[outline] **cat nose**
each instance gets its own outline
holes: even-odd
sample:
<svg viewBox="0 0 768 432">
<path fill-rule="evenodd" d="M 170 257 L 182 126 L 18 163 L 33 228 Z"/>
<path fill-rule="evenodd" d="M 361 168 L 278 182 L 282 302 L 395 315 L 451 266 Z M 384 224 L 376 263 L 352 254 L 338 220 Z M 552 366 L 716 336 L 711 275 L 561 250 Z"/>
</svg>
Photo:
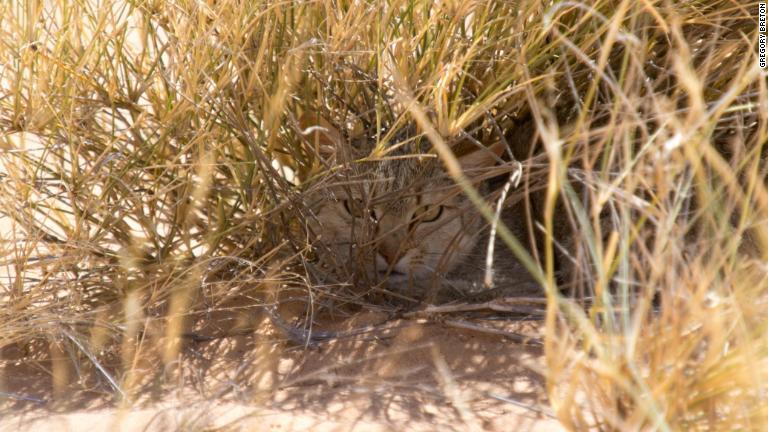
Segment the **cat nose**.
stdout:
<svg viewBox="0 0 768 432">
<path fill-rule="evenodd" d="M 386 256 L 380 252 L 376 254 L 375 262 L 376 260 L 376 267 L 380 275 L 381 274 L 393 275 L 398 274 L 406 274 L 411 272 L 410 263 L 411 258 L 407 252 L 404 256 L 397 255 L 394 259 Z"/>
<path fill-rule="evenodd" d="M 397 248 L 394 248 L 384 244 L 382 244 L 377 248 L 377 252 L 382 256 L 388 265 L 392 265 L 397 261 L 399 257 Z"/>
</svg>

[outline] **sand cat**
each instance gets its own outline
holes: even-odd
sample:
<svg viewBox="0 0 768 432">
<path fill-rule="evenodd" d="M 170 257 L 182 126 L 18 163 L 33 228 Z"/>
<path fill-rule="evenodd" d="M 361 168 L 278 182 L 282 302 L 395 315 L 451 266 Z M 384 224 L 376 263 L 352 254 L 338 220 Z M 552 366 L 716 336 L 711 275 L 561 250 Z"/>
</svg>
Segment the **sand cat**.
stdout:
<svg viewBox="0 0 768 432">
<path fill-rule="evenodd" d="M 394 140 L 396 146 L 384 158 L 369 162 L 361 161 L 358 155 L 336 153 L 337 162 L 344 167 L 311 189 L 309 207 L 312 213 L 308 225 L 315 240 L 318 256 L 325 267 L 341 277 L 351 276 L 355 284 L 384 287 L 413 294 L 419 290 L 453 281 L 458 278 L 467 279 L 474 270 L 480 270 L 480 240 L 486 223 L 469 200 L 448 176 L 440 160 L 416 150 L 407 133 Z M 481 174 L 497 163 L 504 146 L 498 145 L 478 148 L 458 158 L 465 173 L 482 190 Z M 349 143 L 343 143 L 340 132 L 324 119 L 313 121 L 304 118 L 302 124 L 322 150 L 350 148 Z"/>
</svg>

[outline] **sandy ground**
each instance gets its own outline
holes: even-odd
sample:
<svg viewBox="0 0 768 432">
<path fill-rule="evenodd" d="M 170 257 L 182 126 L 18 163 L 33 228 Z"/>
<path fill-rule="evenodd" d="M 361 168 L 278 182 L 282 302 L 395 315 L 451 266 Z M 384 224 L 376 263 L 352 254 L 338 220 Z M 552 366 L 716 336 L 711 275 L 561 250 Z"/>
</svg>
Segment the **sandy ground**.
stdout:
<svg viewBox="0 0 768 432">
<path fill-rule="evenodd" d="M 304 347 L 285 339 L 265 317 L 245 308 L 237 312 L 196 317 L 195 333 L 214 337 L 203 341 L 186 340 L 176 365 L 164 369 L 158 355 L 146 350 L 134 365 L 134 373 L 116 378 L 133 403 L 121 402 L 103 374 L 90 362 L 79 362 L 76 368 L 65 349 L 49 358 L 53 344 L 7 345 L 2 351 L 0 374 L 3 395 L 0 414 L 0 431 L 34 431 L 45 430 L 78 431 L 109 430 L 137 431 L 198 430 L 329 430 L 464 430 L 543 431 L 562 430 L 546 405 L 541 347 L 514 342 L 507 337 L 454 327 L 422 319 L 391 319 L 380 329 Z M 325 330 L 348 331 L 383 321 L 383 313 L 362 311 L 346 318 L 326 321 Z M 540 321 L 504 321 L 498 328 L 533 337 L 540 337 Z M 106 370 L 120 370 L 118 357 L 110 364 L 109 353 L 101 353 L 102 365 Z"/>
<path fill-rule="evenodd" d="M 110 400 L 103 400 L 81 387 L 73 391 L 65 402 L 49 398 L 45 391 L 52 385 L 43 370 L 10 377 L 6 368 L 6 391 L 42 402 L 18 401 L 7 405 L 2 417 L 1 431 L 72 430 L 117 430 L 132 431 L 199 430 L 216 427 L 244 430 L 458 430 L 540 431 L 562 430 L 550 416 L 542 396 L 542 377 L 534 370 L 541 366 L 538 349 L 524 348 L 498 337 L 451 329 L 436 324 L 400 323 L 405 325 L 376 337 L 331 342 L 310 350 L 282 347 L 280 356 L 249 346 L 248 337 L 229 338 L 213 343 L 194 343 L 195 347 L 188 347 L 185 384 L 175 388 L 167 384 L 138 397 L 144 401 L 131 408 L 122 408 Z M 271 372 L 276 372 L 274 388 L 269 382 Z"/>
</svg>

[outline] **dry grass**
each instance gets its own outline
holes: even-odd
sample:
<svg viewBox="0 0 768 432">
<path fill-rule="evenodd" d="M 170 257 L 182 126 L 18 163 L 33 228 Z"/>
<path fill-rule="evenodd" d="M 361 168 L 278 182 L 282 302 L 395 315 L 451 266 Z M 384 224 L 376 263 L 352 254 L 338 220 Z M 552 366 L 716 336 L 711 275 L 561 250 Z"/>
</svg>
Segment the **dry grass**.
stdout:
<svg viewBox="0 0 768 432">
<path fill-rule="evenodd" d="M 2 260 L 8 276 L 0 281 L 0 349 L 23 345 L 52 358 L 53 390 L 64 395 L 75 373 L 93 371 L 111 382 L 108 397 L 127 404 L 141 393 L 134 370 L 158 360 L 172 372 L 191 310 L 220 308 L 244 287 L 255 287 L 260 302 L 270 302 L 270 285 L 311 292 L 315 309 L 346 302 L 368 302 L 343 287 L 313 286 L 301 191 L 331 169 L 297 121 L 303 112 L 319 113 L 344 128 L 351 138 L 370 137 L 385 143 L 396 130 L 415 121 L 450 167 L 452 155 L 445 144 L 464 133 L 484 143 L 506 136 L 525 165 L 523 185 L 516 195 L 529 205 L 529 229 L 544 236 L 538 247 L 514 247 L 537 275 L 547 296 L 546 343 L 548 397 L 557 417 L 568 429 L 635 430 L 763 430 L 768 428 L 766 319 L 768 239 L 765 146 L 768 136 L 767 74 L 756 67 L 757 3 L 720 0 L 680 2 L 606 0 L 590 3 L 537 1 L 439 2 L 417 1 L 367 2 L 111 1 L 47 1 L 0 3 L 0 174 L 0 211 L 14 226 L 3 233 Z M 556 276 L 557 247 L 562 246 L 576 263 L 568 279 Z M 535 125 L 535 136 L 514 140 L 526 117 Z M 381 145 L 371 157 L 386 156 Z"/>
</svg>

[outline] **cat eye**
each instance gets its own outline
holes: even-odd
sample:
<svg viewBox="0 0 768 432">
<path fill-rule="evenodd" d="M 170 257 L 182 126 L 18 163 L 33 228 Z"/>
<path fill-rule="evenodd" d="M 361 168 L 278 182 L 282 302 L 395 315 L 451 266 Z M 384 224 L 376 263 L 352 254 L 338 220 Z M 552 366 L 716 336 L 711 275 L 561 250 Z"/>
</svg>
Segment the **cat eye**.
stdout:
<svg viewBox="0 0 768 432">
<path fill-rule="evenodd" d="M 343 203 L 345 210 L 352 216 L 356 218 L 363 218 L 366 214 L 372 219 L 376 220 L 375 213 L 370 209 L 366 211 L 366 207 L 362 199 L 344 199 Z"/>
<path fill-rule="evenodd" d="M 440 218 L 442 214 L 444 209 L 442 205 L 425 205 L 416 210 L 412 218 L 414 220 L 418 220 L 423 223 L 428 222 L 433 222 Z"/>
</svg>

